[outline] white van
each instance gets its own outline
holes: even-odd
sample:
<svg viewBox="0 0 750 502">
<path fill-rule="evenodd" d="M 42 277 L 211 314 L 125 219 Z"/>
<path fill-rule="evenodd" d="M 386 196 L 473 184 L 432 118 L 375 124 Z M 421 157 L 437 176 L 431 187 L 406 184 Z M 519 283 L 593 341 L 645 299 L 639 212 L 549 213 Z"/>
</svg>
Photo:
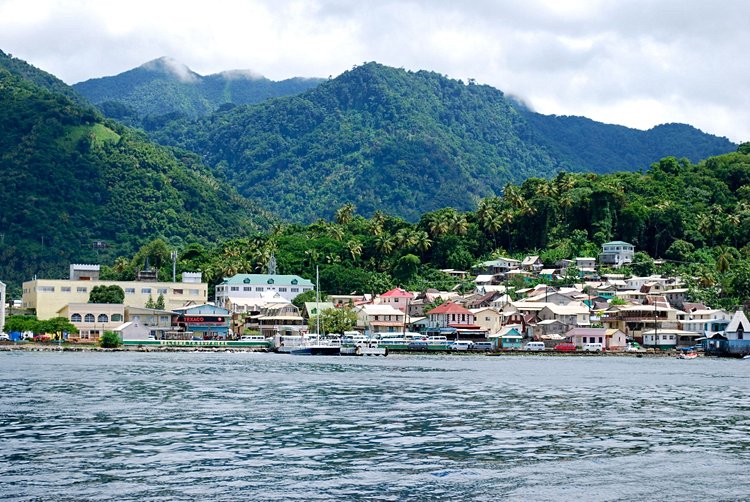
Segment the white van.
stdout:
<svg viewBox="0 0 750 502">
<path fill-rule="evenodd" d="M 545 350 L 545 346 L 544 342 L 529 342 L 525 345 L 524 350 L 527 351 L 543 351 Z"/>
<path fill-rule="evenodd" d="M 582 347 L 582 351 L 587 352 L 600 352 L 604 351 L 604 348 L 602 343 L 585 343 Z"/>
<path fill-rule="evenodd" d="M 450 350 L 455 351 L 468 351 L 474 348 L 474 341 L 469 341 L 457 340 L 449 344 Z"/>
</svg>

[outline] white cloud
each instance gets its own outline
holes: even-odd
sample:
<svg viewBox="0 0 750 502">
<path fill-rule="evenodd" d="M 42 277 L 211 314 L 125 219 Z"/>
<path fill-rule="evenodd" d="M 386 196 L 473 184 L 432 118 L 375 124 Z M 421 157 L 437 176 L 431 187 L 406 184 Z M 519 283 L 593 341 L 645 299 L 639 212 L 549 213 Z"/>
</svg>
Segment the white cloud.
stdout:
<svg viewBox="0 0 750 502">
<path fill-rule="evenodd" d="M 456 2 L 451 0 L 217 0 L 210 3 L 194 1 L 136 0 L 125 2 L 30 0 L 0 0 L 0 48 L 72 83 L 89 78 L 115 74 L 163 56 L 171 57 L 201 74 L 244 68 L 276 80 L 296 76 L 325 77 L 335 75 L 367 60 L 414 70 L 427 69 L 465 80 L 470 77 L 522 98 L 542 113 L 585 115 L 597 120 L 642 128 L 668 122 L 687 122 L 706 131 L 738 141 L 750 141 L 750 79 L 744 61 L 750 35 L 744 24 L 750 16 L 750 4 L 744 1 L 660 0 L 587 1 L 525 0 Z"/>
</svg>

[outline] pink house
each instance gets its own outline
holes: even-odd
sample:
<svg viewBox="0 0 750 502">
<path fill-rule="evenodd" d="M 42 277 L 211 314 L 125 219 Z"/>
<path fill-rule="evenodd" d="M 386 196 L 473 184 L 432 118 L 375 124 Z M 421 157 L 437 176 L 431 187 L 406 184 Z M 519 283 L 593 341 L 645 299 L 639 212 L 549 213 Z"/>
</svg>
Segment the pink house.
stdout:
<svg viewBox="0 0 750 502">
<path fill-rule="evenodd" d="M 597 328 L 573 328 L 565 333 L 565 337 L 578 347 L 580 347 L 587 343 L 602 343 L 606 350 L 615 351 L 624 350 L 627 342 L 625 333 L 617 329 Z"/>
<path fill-rule="evenodd" d="M 414 299 L 414 295 L 400 288 L 395 288 L 378 296 L 380 304 L 389 305 L 405 313 L 409 302 Z"/>
</svg>

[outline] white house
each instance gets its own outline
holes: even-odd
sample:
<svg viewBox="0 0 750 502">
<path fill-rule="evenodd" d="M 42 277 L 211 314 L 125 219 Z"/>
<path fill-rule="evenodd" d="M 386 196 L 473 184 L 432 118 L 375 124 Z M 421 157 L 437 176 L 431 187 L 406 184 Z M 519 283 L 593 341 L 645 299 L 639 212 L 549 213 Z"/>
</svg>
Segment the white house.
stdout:
<svg viewBox="0 0 750 502">
<path fill-rule="evenodd" d="M 632 263 L 635 251 L 633 245 L 622 241 L 613 241 L 602 244 L 603 251 L 599 255 L 599 262 L 601 265 L 610 266 L 617 268 L 629 263 Z"/>
<path fill-rule="evenodd" d="M 222 306 L 244 303 L 240 300 L 252 298 L 260 298 L 265 295 L 272 294 L 277 294 L 282 298 L 291 301 L 300 294 L 314 289 L 313 283 L 296 275 L 243 274 L 238 274 L 230 278 L 225 278 L 215 289 L 216 304 Z"/>
<path fill-rule="evenodd" d="M 357 329 L 370 334 L 381 333 L 397 333 L 405 331 L 405 313 L 395 308 L 391 305 L 375 304 L 368 304 L 353 308 L 353 310 L 357 315 Z"/>
</svg>

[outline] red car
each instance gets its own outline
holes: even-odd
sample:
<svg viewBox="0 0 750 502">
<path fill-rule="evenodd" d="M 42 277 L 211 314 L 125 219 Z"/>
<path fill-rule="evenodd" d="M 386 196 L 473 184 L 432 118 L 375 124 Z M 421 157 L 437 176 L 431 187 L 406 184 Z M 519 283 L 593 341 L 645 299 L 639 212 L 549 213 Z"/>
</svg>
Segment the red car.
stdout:
<svg viewBox="0 0 750 502">
<path fill-rule="evenodd" d="M 576 345 L 572 343 L 558 343 L 554 348 L 555 351 L 567 352 L 576 351 L 577 349 Z"/>
</svg>

